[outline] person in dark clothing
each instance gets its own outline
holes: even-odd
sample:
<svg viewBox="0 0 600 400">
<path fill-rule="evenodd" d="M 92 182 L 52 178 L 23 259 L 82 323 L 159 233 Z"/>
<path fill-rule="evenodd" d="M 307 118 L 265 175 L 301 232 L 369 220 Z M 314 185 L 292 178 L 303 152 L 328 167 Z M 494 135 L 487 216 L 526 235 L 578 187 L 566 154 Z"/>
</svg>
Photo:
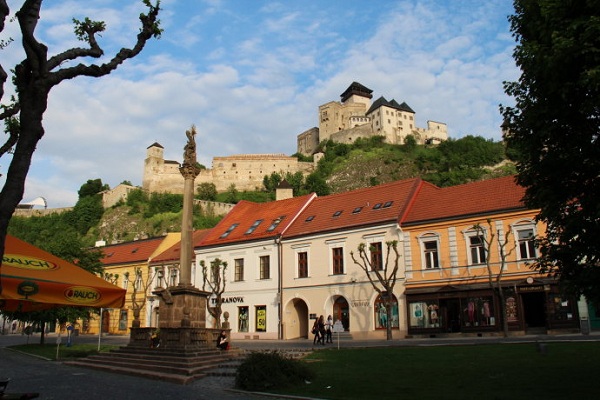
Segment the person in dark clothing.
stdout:
<svg viewBox="0 0 600 400">
<path fill-rule="evenodd" d="M 219 336 L 217 340 L 217 348 L 219 348 L 221 350 L 227 350 L 229 347 L 229 342 L 227 336 L 226 331 L 223 330 Z"/>
</svg>

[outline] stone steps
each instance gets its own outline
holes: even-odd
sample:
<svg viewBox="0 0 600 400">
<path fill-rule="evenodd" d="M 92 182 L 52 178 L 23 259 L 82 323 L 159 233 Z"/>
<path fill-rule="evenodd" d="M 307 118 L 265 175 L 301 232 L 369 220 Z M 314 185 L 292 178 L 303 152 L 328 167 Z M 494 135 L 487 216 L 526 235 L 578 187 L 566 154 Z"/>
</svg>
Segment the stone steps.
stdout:
<svg viewBox="0 0 600 400">
<path fill-rule="evenodd" d="M 181 351 L 154 349 L 148 349 L 132 347 L 123 347 L 107 353 L 100 354 L 77 360 L 64 362 L 64 364 L 104 371 L 114 373 L 124 374 L 137 376 L 180 384 L 186 384 L 209 375 L 234 376 L 238 366 L 243 358 L 243 353 L 240 349 L 232 348 L 226 351 L 221 351 L 214 349 L 205 349 L 189 351 Z"/>
</svg>

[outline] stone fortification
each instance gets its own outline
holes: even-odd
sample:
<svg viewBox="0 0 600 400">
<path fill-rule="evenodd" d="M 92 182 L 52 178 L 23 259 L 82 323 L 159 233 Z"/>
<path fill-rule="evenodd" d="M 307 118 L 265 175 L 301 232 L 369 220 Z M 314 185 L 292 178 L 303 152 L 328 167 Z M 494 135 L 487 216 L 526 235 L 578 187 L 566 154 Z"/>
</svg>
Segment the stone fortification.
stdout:
<svg viewBox="0 0 600 400">
<path fill-rule="evenodd" d="M 253 191 L 262 189 L 264 176 L 274 173 L 284 174 L 288 172 L 294 173 L 299 172 L 307 175 L 314 170 L 314 164 L 310 162 L 300 162 L 296 157 L 292 157 L 281 154 L 243 154 L 221 157 L 213 157 L 212 168 L 201 170 L 195 181 L 195 188 L 204 183 L 214 183 L 218 192 L 225 192 L 233 184 L 238 191 Z M 183 193 L 183 178 L 179 170 L 180 166 L 178 162 L 164 159 L 164 149 L 159 143 L 153 143 L 147 150 L 147 157 L 145 161 L 142 188 L 149 192 Z"/>
<path fill-rule="evenodd" d="M 418 128 L 415 123 L 415 112 L 405 102 L 399 103 L 393 99 L 388 101 L 382 96 L 371 103 L 372 91 L 359 83 L 354 81 L 341 95 L 341 101 L 331 101 L 318 106 L 318 127 L 311 128 L 297 136 L 297 152 L 306 155 L 314 154 L 317 150 L 319 143 L 329 140 L 341 143 L 352 144 L 357 138 L 367 138 L 375 136 L 383 136 L 386 143 L 399 145 L 403 144 L 407 136 L 412 135 L 418 144 L 427 144 L 438 143 L 447 139 L 447 127 L 445 123 L 431 121 L 427 121 L 427 128 Z"/>
</svg>

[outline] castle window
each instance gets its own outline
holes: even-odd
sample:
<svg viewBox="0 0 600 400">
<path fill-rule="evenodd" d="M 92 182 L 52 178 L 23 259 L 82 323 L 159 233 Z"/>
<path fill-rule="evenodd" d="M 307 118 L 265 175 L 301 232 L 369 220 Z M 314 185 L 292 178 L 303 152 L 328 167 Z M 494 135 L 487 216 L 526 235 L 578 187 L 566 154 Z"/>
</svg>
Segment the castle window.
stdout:
<svg viewBox="0 0 600 400">
<path fill-rule="evenodd" d="M 236 163 L 232 163 L 232 168 L 236 168 Z"/>
</svg>

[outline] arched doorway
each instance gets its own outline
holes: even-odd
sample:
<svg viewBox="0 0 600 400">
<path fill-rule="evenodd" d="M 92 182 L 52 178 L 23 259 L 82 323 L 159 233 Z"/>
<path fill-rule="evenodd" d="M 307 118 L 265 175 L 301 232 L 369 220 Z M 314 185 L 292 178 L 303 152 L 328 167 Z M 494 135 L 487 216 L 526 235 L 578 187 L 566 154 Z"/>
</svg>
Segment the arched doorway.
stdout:
<svg viewBox="0 0 600 400">
<path fill-rule="evenodd" d="M 309 316 L 308 307 L 304 300 L 296 298 L 288 302 L 285 311 L 286 315 L 284 323 L 284 327 L 283 338 L 285 339 L 308 338 L 309 332 Z"/>
<path fill-rule="evenodd" d="M 337 320 L 341 321 L 345 331 L 349 331 L 350 327 L 349 305 L 347 301 L 344 297 L 340 296 L 335 299 L 333 306 L 333 319 L 334 325 Z"/>
</svg>

